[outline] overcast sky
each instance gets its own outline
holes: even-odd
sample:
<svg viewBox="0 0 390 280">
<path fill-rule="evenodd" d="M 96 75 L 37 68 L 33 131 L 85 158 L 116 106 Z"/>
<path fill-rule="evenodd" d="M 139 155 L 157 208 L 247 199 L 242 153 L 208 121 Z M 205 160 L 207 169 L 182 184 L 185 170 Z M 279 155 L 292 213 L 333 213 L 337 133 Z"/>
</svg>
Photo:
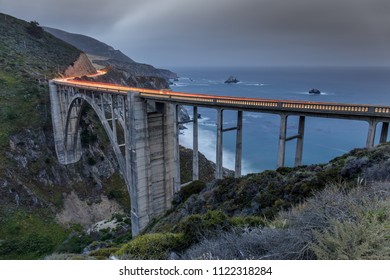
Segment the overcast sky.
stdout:
<svg viewBox="0 0 390 280">
<path fill-rule="evenodd" d="M 0 11 L 29 21 L 36 20 L 42 25 L 58 28 L 70 32 L 88 35 L 119 49 L 134 60 L 152 64 L 159 67 L 186 66 L 226 66 L 341 65 L 345 66 L 366 65 L 390 66 L 390 0 L 108 0 L 0 0 Z"/>
</svg>

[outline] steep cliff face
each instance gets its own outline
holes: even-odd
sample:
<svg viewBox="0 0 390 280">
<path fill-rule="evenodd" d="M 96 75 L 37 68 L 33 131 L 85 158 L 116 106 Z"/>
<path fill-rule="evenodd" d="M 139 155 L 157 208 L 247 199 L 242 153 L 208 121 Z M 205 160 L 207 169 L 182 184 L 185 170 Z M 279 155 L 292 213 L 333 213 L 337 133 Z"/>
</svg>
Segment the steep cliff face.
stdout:
<svg viewBox="0 0 390 280">
<path fill-rule="evenodd" d="M 75 77 L 94 74 L 97 72 L 95 68 L 93 66 L 85 53 L 81 53 L 77 60 L 70 65 L 68 67 L 65 71 L 65 76 L 68 77 Z"/>
<path fill-rule="evenodd" d="M 101 82 L 119 84 L 124 86 L 144 88 L 157 89 L 168 89 L 169 85 L 166 79 L 159 77 L 154 77 L 136 76 L 124 70 L 118 68 L 112 65 L 109 66 L 104 69 L 108 72 L 104 75 L 92 77 L 83 76 L 77 79 Z"/>
</svg>

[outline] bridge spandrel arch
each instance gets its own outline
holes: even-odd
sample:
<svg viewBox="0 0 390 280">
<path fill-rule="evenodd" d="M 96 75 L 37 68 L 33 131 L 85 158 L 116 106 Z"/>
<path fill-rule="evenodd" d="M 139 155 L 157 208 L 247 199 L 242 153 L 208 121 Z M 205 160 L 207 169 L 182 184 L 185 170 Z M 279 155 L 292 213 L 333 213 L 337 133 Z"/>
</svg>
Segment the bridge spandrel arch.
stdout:
<svg viewBox="0 0 390 280">
<path fill-rule="evenodd" d="M 108 104 L 100 102 L 100 98 L 98 99 L 93 98 L 84 94 L 75 94 L 70 99 L 66 114 L 65 133 L 64 137 L 65 141 L 64 145 L 66 150 L 69 154 L 79 155 L 79 160 L 81 156 L 81 147 L 80 126 L 81 116 L 87 104 L 95 112 L 107 135 L 116 157 L 121 172 L 127 184 L 128 184 L 126 174 L 126 166 L 125 157 L 120 147 L 121 146 L 125 145 L 125 143 L 122 144 L 118 143 L 118 128 L 117 124 L 119 124 L 123 131 L 123 135 L 125 135 L 125 123 L 124 119 L 119 120 L 122 115 L 116 110 L 114 112 L 105 112 L 105 110 L 111 111 Z M 113 98 L 109 101 L 113 102 Z M 121 140 L 124 141 L 123 136 Z"/>
<path fill-rule="evenodd" d="M 50 96 L 52 108 L 52 116 L 56 150 L 59 161 L 63 164 L 69 164 L 77 162 L 81 157 L 81 130 L 80 123 L 82 113 L 88 104 L 98 117 L 107 135 L 116 156 L 123 177 L 127 186 L 131 202 L 132 236 L 139 234 L 153 218 L 169 210 L 177 182 L 174 161 L 174 147 L 171 134 L 175 131 L 175 111 L 172 104 L 163 104 L 153 111 L 146 102 L 137 92 L 128 92 L 127 94 L 102 91 L 85 90 L 81 88 L 58 84 L 50 81 Z"/>
</svg>

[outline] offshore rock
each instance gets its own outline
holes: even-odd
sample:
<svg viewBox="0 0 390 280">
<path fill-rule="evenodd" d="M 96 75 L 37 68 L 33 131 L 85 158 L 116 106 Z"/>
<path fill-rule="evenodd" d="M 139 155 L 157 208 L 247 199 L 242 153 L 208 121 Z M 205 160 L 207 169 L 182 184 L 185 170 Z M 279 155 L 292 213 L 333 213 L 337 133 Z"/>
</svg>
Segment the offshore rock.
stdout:
<svg viewBox="0 0 390 280">
<path fill-rule="evenodd" d="M 236 77 L 232 76 L 231 76 L 223 83 L 238 83 L 239 81 Z"/>
<path fill-rule="evenodd" d="M 315 88 L 309 90 L 309 94 L 321 94 L 321 91 Z"/>
</svg>

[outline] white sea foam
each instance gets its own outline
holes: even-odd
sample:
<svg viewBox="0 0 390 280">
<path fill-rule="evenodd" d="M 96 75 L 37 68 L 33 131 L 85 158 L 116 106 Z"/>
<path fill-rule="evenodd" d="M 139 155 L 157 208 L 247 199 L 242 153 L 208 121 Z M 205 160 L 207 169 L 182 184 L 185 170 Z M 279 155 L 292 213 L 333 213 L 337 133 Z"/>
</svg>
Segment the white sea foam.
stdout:
<svg viewBox="0 0 390 280">
<path fill-rule="evenodd" d="M 250 86 L 262 86 L 265 84 L 255 83 L 248 83 L 243 85 Z"/>
<path fill-rule="evenodd" d="M 216 136 L 214 132 L 206 129 L 199 128 L 199 151 L 204 154 L 207 159 L 215 162 L 216 158 Z M 188 129 L 183 132 L 180 136 L 180 144 L 185 147 L 192 149 L 193 142 L 193 129 L 192 124 L 188 124 Z M 223 166 L 231 170 L 234 170 L 235 158 L 235 152 L 223 148 Z M 253 173 L 257 172 L 255 169 L 251 168 L 249 163 L 243 159 L 242 164 L 242 174 L 244 175 L 249 173 Z"/>
<path fill-rule="evenodd" d="M 296 92 L 294 93 L 303 95 L 316 96 L 326 96 L 335 95 L 335 93 L 327 92 L 322 92 L 319 94 L 311 94 L 308 92 Z"/>
<path fill-rule="evenodd" d="M 259 119 L 264 117 L 263 116 L 263 115 L 259 113 L 245 113 L 245 116 L 249 118 Z"/>
<path fill-rule="evenodd" d="M 174 83 L 174 84 L 170 86 L 173 87 L 186 87 L 189 85 L 185 83 L 176 83 L 178 82 Z"/>
</svg>

